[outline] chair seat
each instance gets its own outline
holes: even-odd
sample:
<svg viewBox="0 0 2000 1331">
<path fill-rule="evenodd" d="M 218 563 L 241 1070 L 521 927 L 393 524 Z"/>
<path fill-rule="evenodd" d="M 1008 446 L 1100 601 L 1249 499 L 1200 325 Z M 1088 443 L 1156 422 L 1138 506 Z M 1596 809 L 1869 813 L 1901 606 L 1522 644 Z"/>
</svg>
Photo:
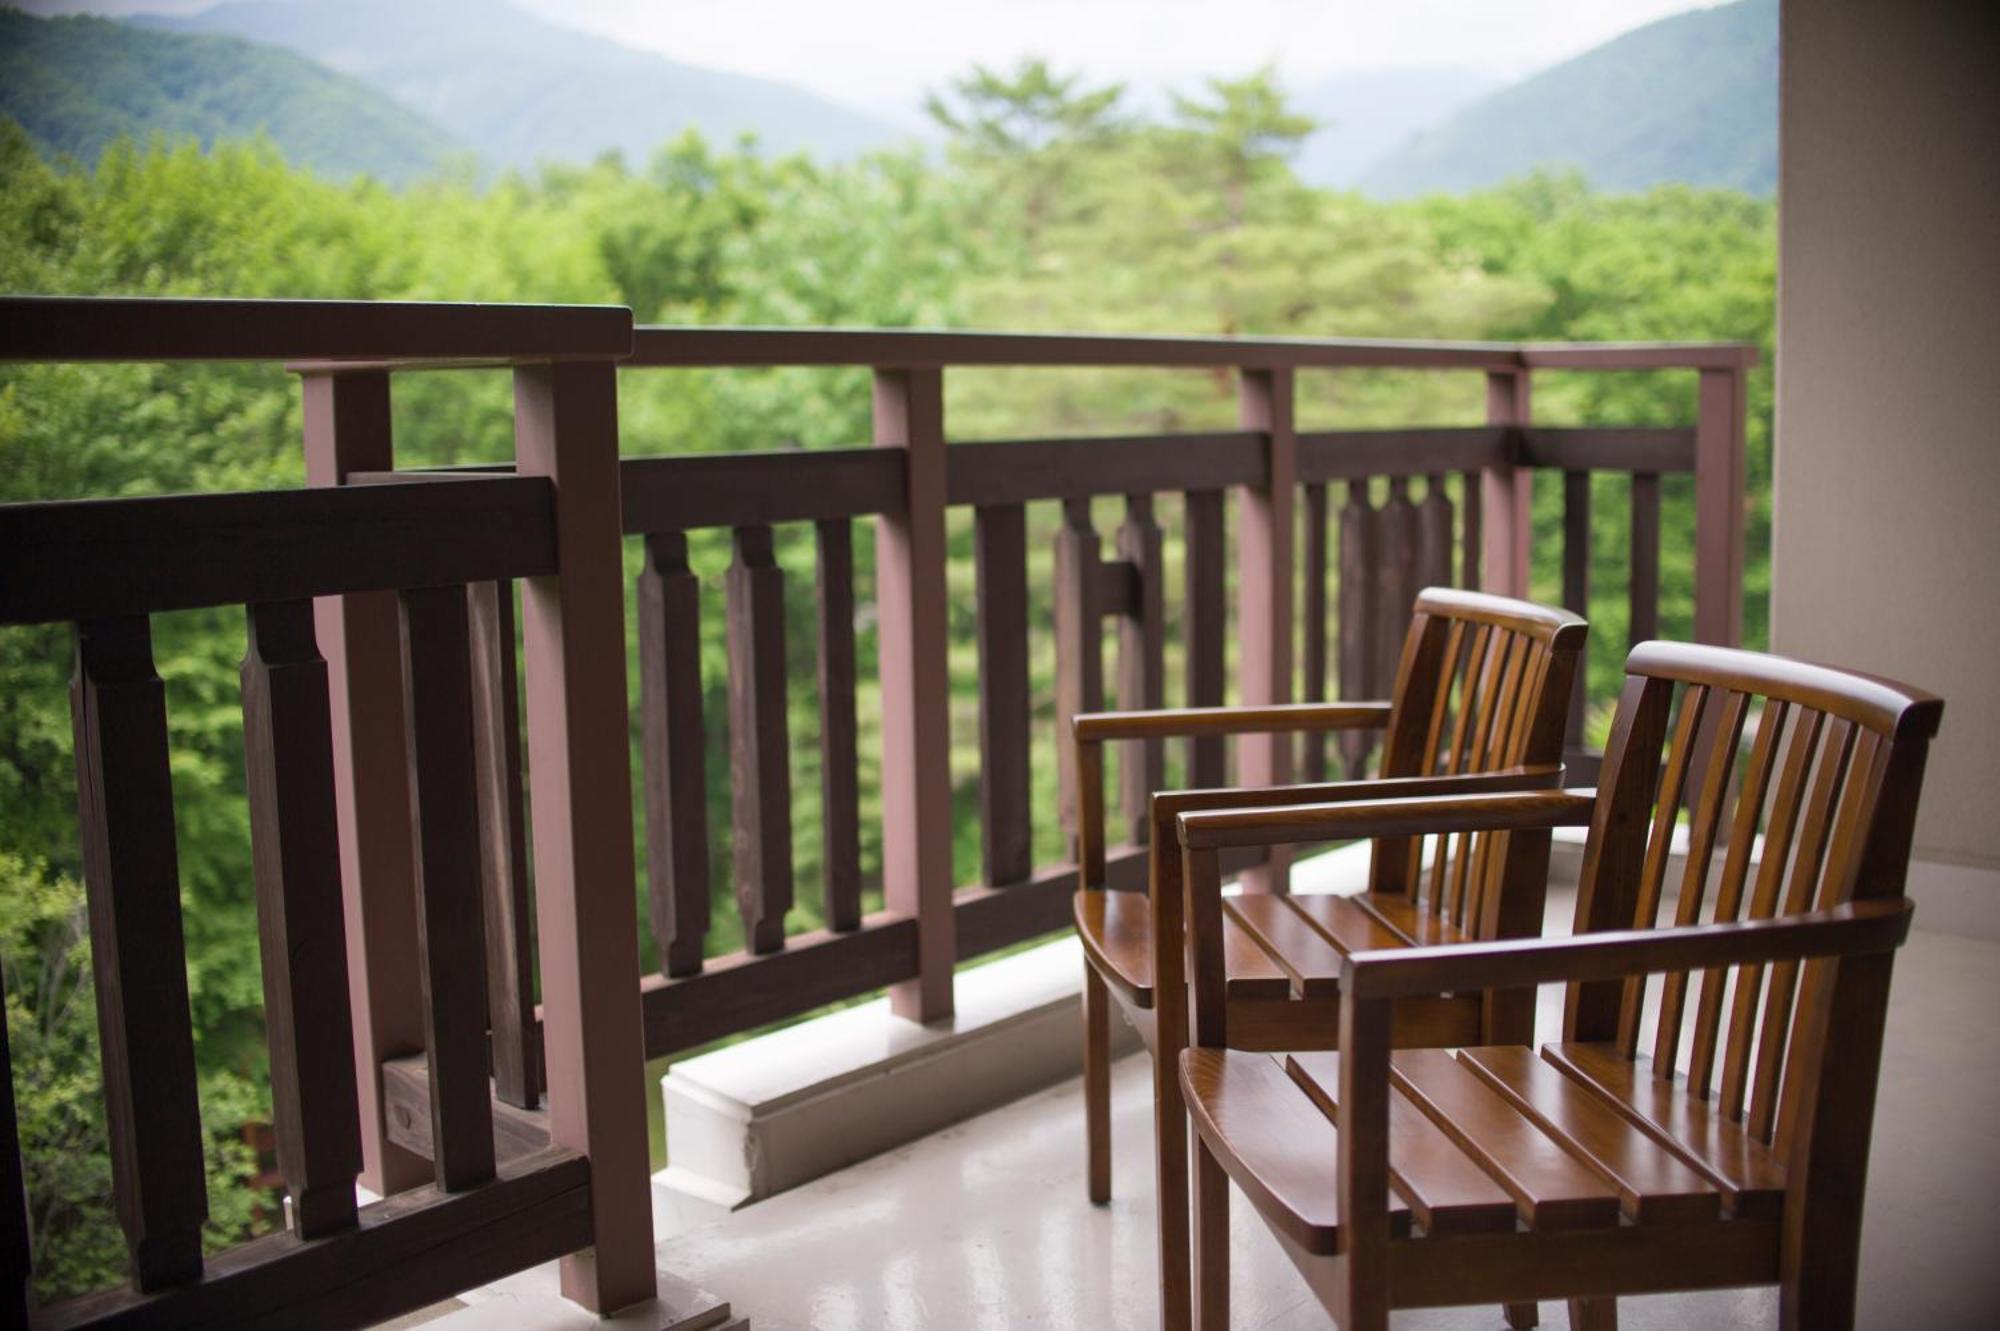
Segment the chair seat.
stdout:
<svg viewBox="0 0 2000 1331">
<path fill-rule="evenodd" d="M 1424 943 L 1466 941 L 1466 935 L 1426 909 L 1393 897 L 1248 894 L 1224 898 L 1224 953 L 1230 1000 L 1336 997 L 1342 959 L 1351 952 Z M 1074 896 L 1073 916 L 1085 950 L 1096 970 L 1135 1007 L 1150 1009 L 1153 1002 L 1153 934 L 1150 901 L 1144 892 L 1081 889 Z"/>
<path fill-rule="evenodd" d="M 1684 1080 L 1658 1081 L 1647 1060 L 1627 1061 L 1610 1045 L 1547 1045 L 1539 1058 L 1526 1046 L 1399 1050 L 1391 1054 L 1390 1163 L 1393 1207 L 1427 1237 L 1499 1230 L 1571 1231 L 1657 1224 L 1684 1225 L 1739 1217 L 1769 1220 L 1782 1200 L 1784 1170 L 1769 1148 L 1687 1091 Z M 1182 1055 L 1181 1082 L 1197 1129 L 1219 1161 L 1270 1222 L 1312 1253 L 1337 1240 L 1333 1140 L 1338 1117 L 1339 1053 L 1260 1054 L 1196 1047 Z"/>
</svg>

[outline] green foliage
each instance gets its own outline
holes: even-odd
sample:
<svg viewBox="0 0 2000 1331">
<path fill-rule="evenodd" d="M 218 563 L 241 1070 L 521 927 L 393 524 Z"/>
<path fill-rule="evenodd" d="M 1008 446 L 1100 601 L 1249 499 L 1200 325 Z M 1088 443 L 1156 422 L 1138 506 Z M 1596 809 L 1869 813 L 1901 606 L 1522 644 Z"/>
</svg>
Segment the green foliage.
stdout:
<svg viewBox="0 0 2000 1331">
<path fill-rule="evenodd" d="M 403 181 L 434 173 L 452 156 L 471 152 L 448 133 L 370 86 L 291 52 L 254 45 L 237 38 L 163 33 L 95 17 L 35 18 L 11 8 L 0 10 L 0 112 L 21 121 L 41 150 L 93 162 L 109 145 L 125 137 L 191 138 L 202 144 L 259 133 L 269 135 L 292 160 L 324 172 Z"/>
<path fill-rule="evenodd" d="M 1772 205 L 1731 191 L 1665 187 L 1625 196 L 1594 193 L 1575 177 L 1539 176 L 1476 195 L 1389 205 L 1302 185 L 1287 160 L 1308 128 L 1266 74 L 1216 82 L 1157 124 L 1124 113 L 1118 88 L 1091 88 L 1034 61 L 1008 74 L 977 71 L 934 99 L 933 114 L 955 134 L 947 165 L 895 153 L 834 165 L 672 140 L 635 168 L 616 155 L 488 183 L 444 175 L 398 190 L 291 168 L 270 143 L 110 145 L 92 168 L 44 162 L 19 126 L 0 120 L 0 289 L 47 292 L 626 303 L 647 321 L 699 324 L 977 325 L 1003 328 L 1476 338 L 1753 338 L 1769 352 L 1775 267 Z M 80 924 L 65 630 L 0 631 L 0 942 L 31 1158 L 44 1295 L 90 1287 L 116 1272 L 84 940 Z M 238 1126 L 268 1116 L 236 673 L 244 642 L 240 611 L 155 616 L 156 658 L 167 693 L 183 904 L 218 1238 L 259 1224 Z M 302 482 L 296 386 L 276 367 L 0 366 L 0 500 L 292 486 Z M 869 378 L 859 371 L 633 372 L 620 380 L 621 432 L 627 454 L 853 446 L 869 435 Z M 1229 376 L 1195 373 L 988 370 L 950 376 L 953 438 L 1232 427 L 1237 407 Z M 777 535 L 785 575 L 799 931 L 820 924 L 819 705 L 813 680 L 812 531 L 798 524 Z M 394 399 L 399 461 L 408 466 L 510 457 L 511 402 L 504 374 L 402 375 Z M 1477 375 L 1349 372 L 1302 375 L 1298 417 L 1303 428 L 1479 421 L 1483 398 Z M 970 516 L 949 519 L 955 863 L 961 882 L 978 877 L 976 664 Z M 1690 375 L 1537 376 L 1537 417 L 1555 423 L 1685 423 L 1695 409 Z M 1053 505 L 1029 510 L 1037 858 L 1058 858 L 1048 589 Z M 716 952 L 741 946 L 730 864 L 726 657 L 720 613 L 703 622 Z M 863 861 L 871 905 L 880 901 L 879 698 L 874 689 L 873 547 L 856 529 Z M 1625 485 L 1607 476 L 1597 493 L 1592 694 L 1608 698 L 1624 643 Z M 1763 370 L 1751 380 L 1749 640 L 1762 641 L 1767 577 L 1770 380 Z M 1662 627 L 1684 635 L 1691 621 L 1691 504 L 1684 485 L 1667 485 Z M 1555 597 L 1559 495 L 1551 477 L 1537 497 L 1538 593 Z M 716 607 L 730 555 L 727 532 L 696 532 L 690 553 Z M 1122 520 L 1118 500 L 1096 505 L 1102 531 Z M 1178 501 L 1162 497 L 1159 523 L 1178 529 Z M 1178 581 L 1180 548 L 1168 540 L 1168 578 Z"/>
</svg>

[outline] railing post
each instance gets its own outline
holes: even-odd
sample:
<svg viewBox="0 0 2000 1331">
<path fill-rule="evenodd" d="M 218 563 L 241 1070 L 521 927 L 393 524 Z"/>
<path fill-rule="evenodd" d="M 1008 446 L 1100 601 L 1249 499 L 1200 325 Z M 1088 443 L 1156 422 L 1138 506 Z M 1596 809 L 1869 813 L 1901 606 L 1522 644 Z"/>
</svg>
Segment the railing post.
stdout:
<svg viewBox="0 0 2000 1331">
<path fill-rule="evenodd" d="M 627 696 L 615 368 L 608 360 L 522 365 L 515 370 L 517 472 L 553 482 L 558 571 L 523 581 L 523 626 L 530 796 L 551 1143 L 589 1156 L 594 1248 L 562 1259 L 563 1296 L 606 1315 L 655 1296 L 647 1121 L 644 1094 Z"/>
<path fill-rule="evenodd" d="M 1239 555 L 1239 693 L 1245 706 L 1290 702 L 1293 682 L 1293 545 L 1297 444 L 1294 423 L 1294 373 L 1289 367 L 1241 371 L 1239 417 L 1244 428 L 1266 433 L 1268 469 L 1264 488 L 1244 487 Z M 1284 784 L 1291 778 L 1291 736 L 1249 736 L 1239 741 L 1239 778 L 1244 785 Z M 1245 872 L 1243 883 L 1248 891 L 1284 891 L 1289 881 L 1289 854 L 1275 849 L 1265 865 Z"/>
<path fill-rule="evenodd" d="M 907 503 L 903 513 L 878 518 L 876 570 L 883 747 L 884 888 L 887 908 L 915 919 L 919 928 L 917 978 L 890 987 L 892 1012 L 925 1023 L 952 1015 L 955 955 L 949 733 L 945 519 L 947 467 L 941 369 L 877 369 L 874 380 L 874 443 L 904 451 Z"/>
<path fill-rule="evenodd" d="M 1483 537 L 1480 588 L 1496 594 L 1525 598 L 1528 594 L 1532 527 L 1532 471 L 1509 464 L 1485 468 L 1481 474 L 1480 511 Z M 1487 378 L 1487 421 L 1492 425 L 1524 427 L 1531 421 L 1530 373 L 1523 368 L 1488 371 Z"/>
<path fill-rule="evenodd" d="M 384 1197 L 431 1181 L 430 1163 L 388 1140 L 382 1063 L 424 1049 L 416 923 L 414 861 L 398 604 L 393 592 L 371 592 L 315 600 L 315 634 L 327 666 L 338 842 L 362 1145 L 361 1185 Z M 390 415 L 390 377 L 385 370 L 307 373 L 302 380 L 304 451 L 309 485 L 342 485 L 350 472 L 392 470 L 394 462 Z"/>
<path fill-rule="evenodd" d="M 1700 370 L 1695 472 L 1696 528 L 1694 634 L 1698 642 L 1728 646 L 1740 643 L 1745 535 L 1744 531 L 1746 374 L 1742 366 Z"/>
</svg>

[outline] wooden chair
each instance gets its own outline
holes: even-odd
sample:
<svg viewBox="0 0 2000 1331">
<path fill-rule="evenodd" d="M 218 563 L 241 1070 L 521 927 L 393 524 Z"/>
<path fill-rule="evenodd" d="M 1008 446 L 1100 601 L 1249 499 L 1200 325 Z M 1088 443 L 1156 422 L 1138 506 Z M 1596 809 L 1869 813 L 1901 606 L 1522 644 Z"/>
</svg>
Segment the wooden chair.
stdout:
<svg viewBox="0 0 2000 1331">
<path fill-rule="evenodd" d="M 1784 1327 L 1851 1327 L 1863 1192 L 1892 961 L 1910 923 L 1903 889 L 1926 750 L 1942 711 L 1938 699 L 1894 683 L 1743 651 L 1648 642 L 1634 650 L 1598 789 L 1192 813 L 1179 818 L 1192 945 L 1195 1043 L 1181 1058 L 1179 1077 L 1196 1130 L 1196 1300 L 1204 1329 L 1227 1323 L 1227 1176 L 1238 1183 L 1345 1331 L 1386 1327 L 1389 1308 L 1570 1298 L 1573 1325 L 1613 1327 L 1617 1294 L 1777 1284 Z M 1588 825 L 1573 937 L 1353 952 L 1342 965 L 1338 1054 L 1297 1053 L 1284 1060 L 1235 1050 L 1218 857 L 1226 848 L 1345 838 L 1479 833 L 1495 843 L 1486 871 L 1510 876 L 1545 864 L 1549 828 Z M 1567 983 L 1562 1039 L 1534 1054 L 1525 1042 L 1390 1053 L 1400 1004 L 1418 995 Z M 1658 927 L 1678 811 L 1690 805 L 1687 857 L 1671 927 Z M 1746 761 L 1738 761 L 1747 717 L 1762 709 Z M 1726 824 L 1719 875 L 1710 867 Z"/>
<path fill-rule="evenodd" d="M 1150 807 L 1152 845 L 1174 847 L 1174 817 L 1192 809 L 1355 798 L 1354 791 L 1409 795 L 1548 788 L 1559 782 L 1564 724 L 1586 625 L 1569 612 L 1477 593 L 1430 588 L 1417 597 L 1391 701 L 1090 714 L 1076 717 L 1080 886 L 1073 910 L 1088 962 L 1084 1002 L 1089 1195 L 1094 1203 L 1110 1200 L 1109 1015 L 1114 1000 L 1155 1054 L 1156 1144 L 1164 1318 L 1185 1320 L 1187 1305 L 1187 1146 L 1175 1059 L 1188 1041 L 1184 973 L 1178 944 L 1156 961 L 1154 937 L 1179 938 L 1181 909 L 1178 853 L 1151 856 L 1151 892 L 1107 890 L 1102 748 L 1107 741 L 1254 734 L 1380 730 L 1380 780 L 1155 794 Z M 1427 899 L 1418 890 L 1419 867 L 1408 839 L 1389 839 L 1373 846 L 1369 891 L 1359 897 L 1248 895 L 1231 900 L 1223 919 L 1238 1047 L 1269 1049 L 1326 1047 L 1337 1025 L 1339 971 L 1346 951 L 1396 944 L 1526 936 L 1540 932 L 1543 883 L 1524 879 L 1522 892 L 1485 892 L 1464 857 L 1436 866 Z M 1397 1039 L 1411 1045 L 1455 1045 L 1483 1038 L 1526 1040 L 1532 1033 L 1532 993 L 1416 998 L 1398 1008 Z"/>
</svg>

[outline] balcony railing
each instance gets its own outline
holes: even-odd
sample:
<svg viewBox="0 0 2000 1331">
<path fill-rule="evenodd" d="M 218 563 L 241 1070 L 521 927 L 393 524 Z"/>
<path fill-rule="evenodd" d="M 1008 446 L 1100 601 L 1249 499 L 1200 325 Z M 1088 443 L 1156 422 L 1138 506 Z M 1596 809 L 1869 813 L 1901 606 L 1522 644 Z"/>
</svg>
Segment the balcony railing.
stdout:
<svg viewBox="0 0 2000 1331">
<path fill-rule="evenodd" d="M 307 491 L 25 504 L 0 510 L 0 624 L 73 621 L 81 825 L 119 1216 L 133 1255 L 133 1286 L 37 1313 L 36 1324 L 295 1316 L 362 1324 L 594 1243 L 593 1260 L 565 1262 L 565 1293 L 605 1310 L 649 1296 L 654 1286 L 640 1055 L 663 1056 L 886 986 L 896 1013 L 923 1022 L 949 1015 L 957 964 L 1066 926 L 1074 866 L 1036 860 L 1032 679 L 1053 672 L 1057 712 L 1165 703 L 1171 635 L 1187 704 L 1383 695 L 1415 590 L 1439 582 L 1526 594 L 1533 472 L 1564 473 L 1563 599 L 1588 603 L 1591 472 L 1631 475 L 1630 621 L 1635 641 L 1657 630 L 1663 474 L 1694 473 L 1696 637 L 1733 643 L 1742 613 L 1745 346 L 1557 346 L 632 327 L 626 311 L 275 302 L 0 301 L 0 360 L 289 360 L 303 384 Z M 245 731 L 277 1143 L 294 1229 L 203 1262 L 204 1193 L 161 693 L 148 650 L 148 616 L 167 609 L 246 605 Z M 617 376 L 778 366 L 864 367 L 874 378 L 873 443 L 840 450 L 618 458 Z M 947 443 L 944 376 L 969 366 L 1191 368 L 1234 378 L 1240 428 L 1201 433 Z M 398 472 L 388 409 L 396 374 L 471 365 L 511 367 L 517 393 L 512 467 Z M 795 891 L 784 574 L 773 552 L 793 524 L 812 530 L 823 929 L 787 935 Z M 1301 430 L 1293 417 L 1299 371 L 1388 368 L 1484 377 L 1487 423 L 1445 428 Z M 1528 385 L 1540 369 L 1684 371 L 1699 377 L 1697 420 L 1683 429 L 1535 426 Z M 953 647 L 977 661 L 979 882 L 953 881 Z M 706 715 L 699 647 L 707 606 L 688 533 L 727 528 L 727 716 Z M 661 965 L 642 979 L 625 668 L 628 618 L 638 632 L 645 910 Z M 1244 741 L 1232 779 L 1261 784 L 1329 770 L 1323 742 Z M 726 853 L 742 923 L 742 950 L 708 957 L 711 863 Z M 708 835 L 707 733 L 728 732 L 733 825 L 725 853 Z M 19 1199 L 0 1198 L 0 1264 L 24 1308 L 28 1256 Z M 1119 781 L 1128 826 L 1168 770 L 1158 747 L 1128 757 Z M 864 913 L 863 798 L 881 803 L 881 911 Z M 1199 785 L 1232 778 L 1219 741 L 1195 741 L 1179 771 Z M 856 609 L 872 596 L 876 677 L 861 678 Z M 880 698 L 879 765 L 864 760 L 858 698 Z M 873 588 L 856 588 L 855 521 L 874 528 Z M 1144 848 L 1114 851 L 1113 885 L 1139 883 Z M 1107 558 L 1095 500 L 1122 506 Z M 952 554 L 960 510 L 970 510 L 971 560 Z M 623 537 L 643 549 L 636 586 L 625 587 Z M 1282 862 L 1237 866 L 1282 891 Z M 1065 768 L 1058 816 L 1068 845 L 1074 800 Z M 1054 547 L 1047 586 L 1030 579 L 1043 541 Z M 356 1175 L 389 1200 L 356 1210 Z"/>
</svg>

